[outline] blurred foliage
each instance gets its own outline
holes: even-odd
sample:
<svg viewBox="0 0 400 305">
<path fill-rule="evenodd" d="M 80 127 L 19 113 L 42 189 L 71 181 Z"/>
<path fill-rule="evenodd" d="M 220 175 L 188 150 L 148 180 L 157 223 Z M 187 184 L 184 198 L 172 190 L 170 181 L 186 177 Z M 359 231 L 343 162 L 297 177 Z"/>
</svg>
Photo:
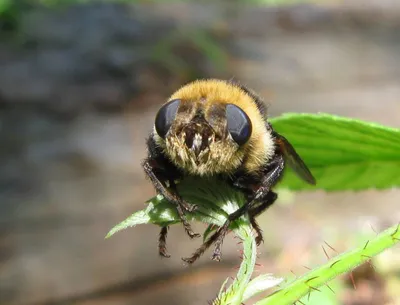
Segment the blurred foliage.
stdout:
<svg viewBox="0 0 400 305">
<path fill-rule="evenodd" d="M 160 68 L 166 71 L 170 75 L 176 76 L 186 80 L 193 79 L 204 76 L 204 67 L 210 65 L 214 72 L 223 72 L 227 68 L 226 61 L 226 54 L 221 45 L 221 41 L 220 37 L 216 37 L 206 29 L 198 28 L 186 28 L 167 32 L 163 39 L 154 41 L 154 43 L 146 48 L 146 58 L 149 64 L 155 64 L 156 68 Z M 24 34 L 19 31 L 19 27 L 21 15 L 38 6 L 57 10 L 65 8 L 71 5 L 94 3 L 106 3 L 106 1 L 80 0 L 0 0 L 0 34 L 3 39 L 6 37 L 11 39 L 15 44 L 20 45 L 24 42 Z M 107 3 L 144 3 L 161 2 L 163 1 L 121 0 L 112 0 Z"/>
<path fill-rule="evenodd" d="M 177 73 L 182 77 L 186 79 L 195 79 L 203 76 L 198 74 L 198 71 L 203 71 L 204 60 L 213 66 L 214 70 L 218 72 L 225 72 L 227 68 L 227 55 L 224 51 L 219 40 L 206 30 L 199 28 L 195 29 L 186 29 L 172 32 L 154 45 L 150 51 L 150 61 L 155 63 L 166 69 L 170 73 L 176 75 Z"/>
<path fill-rule="evenodd" d="M 150 63 L 154 63 L 159 67 L 166 70 L 168 74 L 172 74 L 185 79 L 195 79 L 203 76 L 205 66 L 211 67 L 213 74 L 226 72 L 227 66 L 227 61 L 226 54 L 223 49 L 220 37 L 215 37 L 206 30 L 199 28 L 193 28 L 176 31 L 166 36 L 163 40 L 155 42 L 148 52 L 149 56 L 148 58 Z M 23 40 L 23 35 L 18 31 L 22 13 L 23 14 L 34 7 L 41 6 L 47 7 L 53 9 L 59 9 L 74 5 L 94 3 L 110 3 L 133 4 L 137 3 L 144 4 L 174 2 L 195 2 L 191 0 L 111 0 L 107 1 L 97 0 L 0 0 L 0 34 L 2 38 L 12 39 L 18 46 Z M 228 3 L 245 4 L 255 4 L 273 5 L 290 4 L 304 2 L 311 2 L 306 0 L 234 0 Z M 213 3 L 213 0 L 205 0 L 205 2 Z"/>
<path fill-rule="evenodd" d="M 13 31 L 17 28 L 18 24 L 18 17 L 20 13 L 23 8 L 19 2 L 11 0 L 0 0 L 0 32 L 4 33 L 5 32 L 9 32 Z"/>
<path fill-rule="evenodd" d="M 56 7 L 71 5 L 93 3 L 104 3 L 106 2 L 135 4 L 136 3 L 145 4 L 175 2 L 196 2 L 193 0 L 125 0 L 110 0 L 106 1 L 98 0 L 0 0 L 0 25 L 3 30 L 3 23 L 12 24 L 17 23 L 19 12 L 28 6 L 40 5 Z M 311 3 L 322 2 L 315 0 L 233 0 L 228 3 L 256 4 L 265 5 L 286 5 L 304 3 Z M 215 1 L 209 0 L 205 0 L 204 2 L 212 3 Z"/>
<path fill-rule="evenodd" d="M 250 4 L 255 3 L 267 5 L 282 5 L 304 3 L 311 3 L 322 2 L 315 0 L 236 0 L 228 2 L 232 2 Z M 103 2 L 100 0 L 30 0 L 31 3 L 38 3 L 46 5 L 61 5 L 80 4 L 98 2 Z M 126 3 L 157 3 L 180 2 L 196 2 L 193 0 L 109 0 L 105 2 Z M 205 0 L 202 2 L 208 2 L 213 3 L 213 0 Z M 0 0 L 6 2 L 12 0 Z"/>
<path fill-rule="evenodd" d="M 279 5 L 291 5 L 303 3 L 315 3 L 328 2 L 325 0 L 301 0 L 250 0 L 246 1 L 244 0 L 241 2 L 256 3 L 266 5 L 276 6 Z"/>
</svg>

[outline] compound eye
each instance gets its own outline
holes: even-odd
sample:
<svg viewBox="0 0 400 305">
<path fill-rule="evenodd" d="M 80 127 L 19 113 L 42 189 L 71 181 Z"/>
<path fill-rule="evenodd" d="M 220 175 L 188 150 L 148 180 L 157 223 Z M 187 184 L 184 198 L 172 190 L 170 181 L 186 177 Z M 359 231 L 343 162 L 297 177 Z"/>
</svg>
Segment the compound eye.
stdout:
<svg viewBox="0 0 400 305">
<path fill-rule="evenodd" d="M 180 104 L 180 100 L 172 100 L 161 107 L 158 112 L 155 119 L 155 128 L 157 133 L 161 138 L 165 138 L 175 118 L 178 108 Z"/>
<path fill-rule="evenodd" d="M 252 129 L 252 125 L 250 120 L 247 114 L 240 108 L 232 104 L 228 104 L 226 107 L 226 111 L 227 127 L 233 139 L 238 145 L 242 145 L 246 143 L 249 139 L 251 135 Z"/>
</svg>

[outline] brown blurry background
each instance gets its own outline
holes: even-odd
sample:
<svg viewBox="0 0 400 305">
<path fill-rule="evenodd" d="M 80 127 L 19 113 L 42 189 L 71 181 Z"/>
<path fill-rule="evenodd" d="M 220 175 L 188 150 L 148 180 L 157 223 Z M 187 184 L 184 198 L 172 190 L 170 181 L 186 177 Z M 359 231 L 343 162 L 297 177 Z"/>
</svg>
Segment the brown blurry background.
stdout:
<svg viewBox="0 0 400 305">
<path fill-rule="evenodd" d="M 191 268 L 184 266 L 180 258 L 192 252 L 201 242 L 189 240 L 180 226 L 171 228 L 168 243 L 171 259 L 160 259 L 157 254 L 158 227 L 147 225 L 126 230 L 105 241 L 104 237 L 109 229 L 135 211 L 144 207 L 144 201 L 154 195 L 152 185 L 145 179 L 140 163 L 146 152 L 145 139 L 152 128 L 155 112 L 173 91 L 186 82 L 202 77 L 237 78 L 260 93 L 268 101 L 270 117 L 286 112 L 324 112 L 363 119 L 400 128 L 400 1 L 353 1 L 279 5 L 241 1 L 210 3 L 155 3 L 135 1 L 131 3 L 39 4 L 26 1 L 4 2 L 0 11 L 0 305 L 56 304 L 95 305 L 161 304 L 165 305 L 204 304 L 215 297 L 224 278 L 234 275 L 240 262 L 237 242 L 229 236 L 224 244 L 222 263 L 211 262 L 209 252 Z M 260 264 L 256 273 L 273 273 L 278 276 L 300 275 L 326 260 L 322 245 L 334 256 L 324 241 L 340 252 L 364 242 L 377 231 L 400 221 L 400 193 L 397 189 L 381 192 L 372 191 L 327 194 L 321 191 L 295 194 L 283 193 L 279 202 L 259 219 L 265 234 L 265 242 L 260 248 Z M 366 265 L 355 274 L 356 290 L 345 275 L 330 304 L 400 304 L 400 251 L 398 247 L 375 260 L 375 271 Z"/>
</svg>

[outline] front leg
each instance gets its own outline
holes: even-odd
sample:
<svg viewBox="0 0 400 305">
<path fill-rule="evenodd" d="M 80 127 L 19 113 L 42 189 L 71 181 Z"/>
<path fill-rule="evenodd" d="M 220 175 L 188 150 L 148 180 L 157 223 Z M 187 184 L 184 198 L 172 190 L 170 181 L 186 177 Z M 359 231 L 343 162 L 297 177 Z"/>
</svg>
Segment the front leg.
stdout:
<svg viewBox="0 0 400 305">
<path fill-rule="evenodd" d="M 194 232 L 185 217 L 185 210 L 190 212 L 194 210 L 195 206 L 191 205 L 181 198 L 177 192 L 173 184 L 174 177 L 171 177 L 171 173 L 167 171 L 154 159 L 148 158 L 143 163 L 143 167 L 145 172 L 152 182 L 158 193 L 164 196 L 165 199 L 171 202 L 176 205 L 177 212 L 186 232 L 190 238 L 198 237 L 201 235 Z M 168 181 L 173 187 L 169 189 L 164 185 L 164 181 Z"/>
<path fill-rule="evenodd" d="M 194 263 L 210 246 L 215 243 L 215 248 L 212 257 L 213 260 L 220 261 L 221 255 L 221 247 L 225 236 L 228 231 L 230 224 L 242 216 L 251 209 L 257 206 L 257 203 L 262 202 L 271 194 L 270 189 L 276 184 L 282 173 L 284 168 L 284 160 L 281 155 L 277 155 L 270 163 L 268 167 L 265 171 L 265 174 L 260 177 L 258 185 L 254 185 L 254 179 L 251 185 L 245 185 L 246 180 L 241 177 L 237 177 L 240 182 L 240 187 L 249 190 L 253 190 L 246 203 L 233 213 L 229 215 L 225 223 L 205 242 L 195 251 L 191 257 L 182 259 L 186 262 L 190 264 Z M 266 204 L 262 204 L 259 206 L 263 206 L 263 211 L 266 208 Z M 270 206 L 275 200 L 269 203 Z"/>
<path fill-rule="evenodd" d="M 277 198 L 277 194 L 271 191 L 267 195 L 264 200 L 261 204 L 250 209 L 248 213 L 249 215 L 249 219 L 251 223 L 252 226 L 256 232 L 257 236 L 256 237 L 256 242 L 257 246 L 259 246 L 263 240 L 262 231 L 258 224 L 257 223 L 255 218 L 260 214 L 262 213 L 275 202 Z"/>
</svg>

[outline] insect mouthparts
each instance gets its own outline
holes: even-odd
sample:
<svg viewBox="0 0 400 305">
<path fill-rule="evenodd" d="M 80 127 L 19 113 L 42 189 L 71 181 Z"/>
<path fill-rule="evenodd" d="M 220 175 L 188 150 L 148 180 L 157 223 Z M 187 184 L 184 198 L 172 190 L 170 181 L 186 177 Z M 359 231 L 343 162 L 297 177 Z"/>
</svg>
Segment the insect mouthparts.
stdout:
<svg viewBox="0 0 400 305">
<path fill-rule="evenodd" d="M 197 133 L 194 136 L 193 142 L 191 148 L 190 148 L 194 153 L 196 157 L 197 158 L 202 150 L 202 141 L 203 143 L 202 135 Z"/>
<path fill-rule="evenodd" d="M 199 116 L 194 118 L 191 122 L 184 127 L 183 131 L 185 144 L 188 150 L 192 152 L 196 160 L 206 148 L 209 147 L 210 142 L 209 139 L 211 138 L 213 132 L 211 127 L 209 125 L 204 119 L 204 118 Z"/>
</svg>

